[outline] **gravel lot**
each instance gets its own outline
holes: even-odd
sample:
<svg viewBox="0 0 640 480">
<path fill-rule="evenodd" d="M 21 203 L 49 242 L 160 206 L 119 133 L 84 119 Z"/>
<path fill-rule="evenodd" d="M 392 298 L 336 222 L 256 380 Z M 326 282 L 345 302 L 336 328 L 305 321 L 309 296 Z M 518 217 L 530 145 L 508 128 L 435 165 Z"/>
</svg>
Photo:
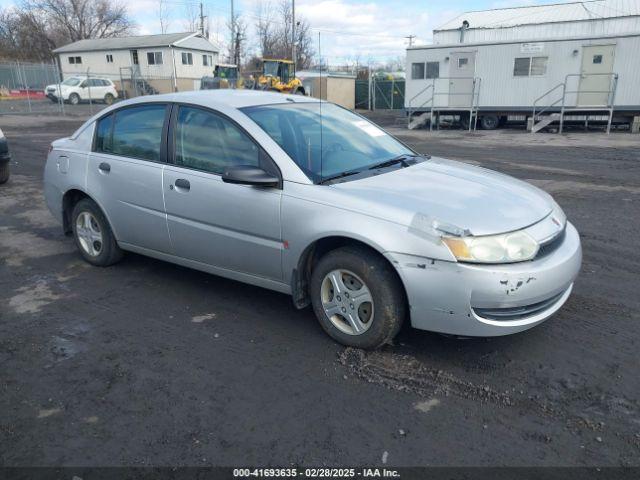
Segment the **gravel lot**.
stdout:
<svg viewBox="0 0 640 480">
<path fill-rule="evenodd" d="M 405 327 L 394 346 L 374 353 L 342 348 L 323 333 L 310 309 L 296 311 L 286 296 L 132 254 L 115 267 L 103 269 L 87 266 L 42 204 L 42 171 L 49 141 L 70 134 L 81 122 L 67 117 L 0 117 L 14 157 L 11 180 L 0 191 L 0 465 L 234 465 L 373 465 L 481 465 L 640 465 L 639 334 L 640 137 L 629 134 L 532 135 L 514 131 L 479 133 L 392 130 L 421 151 L 474 163 L 530 181 L 552 193 L 583 235 L 584 267 L 569 302 L 552 320 L 523 334 L 493 339 L 454 339 Z"/>
</svg>

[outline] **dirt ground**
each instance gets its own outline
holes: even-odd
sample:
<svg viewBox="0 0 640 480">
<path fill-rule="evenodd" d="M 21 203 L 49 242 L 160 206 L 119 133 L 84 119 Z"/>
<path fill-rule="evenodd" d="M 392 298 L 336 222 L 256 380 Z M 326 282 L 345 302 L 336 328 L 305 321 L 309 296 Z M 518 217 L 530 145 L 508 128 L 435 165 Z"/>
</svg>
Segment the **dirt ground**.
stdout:
<svg viewBox="0 0 640 480">
<path fill-rule="evenodd" d="M 341 347 L 324 334 L 309 308 L 298 312 L 287 296 L 132 254 L 115 267 L 103 269 L 85 265 L 42 203 L 42 172 L 48 146 L 53 139 L 70 134 L 80 121 L 47 117 L 4 117 L 0 121 L 13 153 L 12 178 L 0 191 L 0 465 L 137 465 L 390 465 L 609 466 L 640 465 L 640 313 L 639 276 L 640 268 L 640 136 L 573 133 L 565 136 L 508 131 L 476 133 L 391 130 L 418 150 L 477 164 L 524 179 L 552 193 L 582 234 L 584 264 L 570 300 L 554 318 L 525 333 L 493 339 L 456 339 L 404 327 L 395 345 L 373 353 Z"/>
</svg>

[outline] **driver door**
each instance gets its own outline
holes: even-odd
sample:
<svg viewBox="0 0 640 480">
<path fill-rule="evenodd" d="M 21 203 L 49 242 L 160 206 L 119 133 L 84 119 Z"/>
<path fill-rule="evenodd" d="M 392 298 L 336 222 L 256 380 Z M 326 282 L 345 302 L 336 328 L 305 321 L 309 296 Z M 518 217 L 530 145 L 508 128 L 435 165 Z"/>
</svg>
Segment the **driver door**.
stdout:
<svg viewBox="0 0 640 480">
<path fill-rule="evenodd" d="M 180 257 L 224 269 L 253 275 L 274 280 L 282 280 L 281 255 L 282 251 L 280 205 L 281 189 L 223 183 L 221 175 L 227 167 L 239 165 L 259 166 L 279 176 L 277 167 L 261 148 L 238 126 L 225 116 L 203 108 L 181 105 L 174 108 L 169 139 L 172 162 L 165 167 L 163 181 L 168 227 L 175 254 Z"/>
</svg>

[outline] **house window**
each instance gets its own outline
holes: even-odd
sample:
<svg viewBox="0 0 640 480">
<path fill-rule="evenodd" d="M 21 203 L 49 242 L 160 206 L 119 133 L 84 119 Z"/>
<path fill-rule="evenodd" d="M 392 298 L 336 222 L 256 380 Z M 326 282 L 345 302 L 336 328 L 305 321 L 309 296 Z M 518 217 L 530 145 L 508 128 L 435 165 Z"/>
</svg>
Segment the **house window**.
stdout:
<svg viewBox="0 0 640 480">
<path fill-rule="evenodd" d="M 106 62 L 109 63 L 113 63 L 113 55 L 111 54 L 106 54 Z"/>
<path fill-rule="evenodd" d="M 425 77 L 425 64 L 423 63 L 412 63 L 411 72 L 411 78 L 414 79 L 424 79 Z"/>
<path fill-rule="evenodd" d="M 593 64 L 602 64 L 603 56 L 601 55 L 594 55 L 593 58 Z"/>
<path fill-rule="evenodd" d="M 546 74 L 548 57 L 521 57 L 519 58 L 515 58 L 514 63 L 514 76 L 541 76 Z"/>
<path fill-rule="evenodd" d="M 185 65 L 193 65 L 193 57 L 192 53 L 184 52 L 183 51 L 181 55 L 182 57 L 182 64 Z"/>
<path fill-rule="evenodd" d="M 131 52 L 132 58 L 132 62 L 134 65 L 138 65 L 139 63 L 138 53 L 137 50 L 132 50 Z"/>
<path fill-rule="evenodd" d="M 162 65 L 163 63 L 163 56 L 162 52 L 149 52 L 148 51 L 147 56 L 148 65 Z"/>
<path fill-rule="evenodd" d="M 213 64 L 213 59 L 212 55 L 203 55 L 202 58 L 203 62 L 203 66 L 212 66 Z"/>
<path fill-rule="evenodd" d="M 463 70 L 468 68 L 469 60 L 467 57 L 461 57 L 459 58 L 458 59 L 458 69 Z"/>
<path fill-rule="evenodd" d="M 426 65 L 426 78 L 429 79 L 434 79 L 439 78 L 439 62 L 427 62 Z"/>
<path fill-rule="evenodd" d="M 82 62 L 82 61 L 80 56 L 71 56 L 69 57 L 68 58 L 69 64 L 81 64 Z"/>
</svg>

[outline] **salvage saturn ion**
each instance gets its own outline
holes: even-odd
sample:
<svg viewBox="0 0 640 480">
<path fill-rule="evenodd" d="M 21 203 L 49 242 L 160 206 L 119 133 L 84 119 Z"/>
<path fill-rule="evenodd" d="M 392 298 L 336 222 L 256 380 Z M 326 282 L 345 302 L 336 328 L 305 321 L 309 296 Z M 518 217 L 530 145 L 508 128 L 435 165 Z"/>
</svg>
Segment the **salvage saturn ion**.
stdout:
<svg viewBox="0 0 640 480">
<path fill-rule="evenodd" d="M 92 265 L 107 266 L 121 260 L 123 249 L 292 295 L 296 308 L 311 306 L 324 330 L 339 343 L 373 349 L 391 341 L 406 319 L 415 328 L 463 336 L 496 336 L 518 332 L 539 324 L 559 310 L 569 296 L 582 261 L 579 234 L 552 197 L 527 183 L 478 167 L 417 153 L 367 120 L 339 106 L 306 97 L 267 92 L 218 90 L 169 94 L 132 99 L 110 107 L 91 118 L 70 137 L 53 142 L 45 168 L 45 196 L 49 208 L 75 240 L 82 257 Z"/>
</svg>

